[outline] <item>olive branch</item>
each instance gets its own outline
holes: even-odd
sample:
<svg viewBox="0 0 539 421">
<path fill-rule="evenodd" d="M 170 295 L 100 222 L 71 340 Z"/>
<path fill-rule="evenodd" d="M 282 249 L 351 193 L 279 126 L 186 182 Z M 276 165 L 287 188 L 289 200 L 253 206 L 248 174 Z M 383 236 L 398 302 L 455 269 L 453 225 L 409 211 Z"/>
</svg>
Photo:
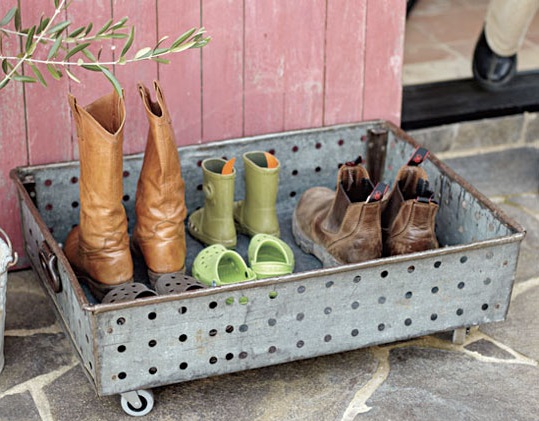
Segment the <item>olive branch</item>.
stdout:
<svg viewBox="0 0 539 421">
<path fill-rule="evenodd" d="M 80 83 L 75 73 L 77 68 L 102 73 L 112 84 L 121 96 L 122 88 L 109 66 L 121 65 L 146 60 L 167 64 L 171 61 L 162 56 L 194 48 L 202 48 L 212 39 L 208 36 L 204 38 L 205 28 L 192 28 L 178 37 L 165 48 L 163 44 L 169 37 L 164 35 L 155 46 L 142 48 L 133 55 L 127 56 L 135 38 L 135 26 L 127 27 L 128 18 L 124 17 L 114 24 L 112 18 L 94 32 L 92 23 L 72 29 L 70 20 L 59 21 L 60 13 L 70 7 L 66 0 L 54 0 L 54 12 L 51 17 L 42 15 L 38 24 L 22 29 L 19 7 L 12 7 L 0 21 L 0 57 L 2 73 L 0 73 L 0 89 L 4 88 L 11 80 L 24 83 L 40 83 L 46 87 L 47 83 L 37 64 L 44 65 L 53 79 L 58 80 L 63 77 L 63 71 L 73 81 Z M 118 58 L 107 61 L 101 60 L 102 49 L 95 55 L 88 49 L 102 40 L 125 39 L 124 43 Z M 18 37 L 20 49 L 15 52 L 4 52 L 3 39 L 11 36 Z M 36 52 L 42 50 L 48 51 L 46 59 L 39 59 L 34 56 Z M 32 74 L 25 74 L 22 69 L 24 63 L 32 70 Z"/>
</svg>

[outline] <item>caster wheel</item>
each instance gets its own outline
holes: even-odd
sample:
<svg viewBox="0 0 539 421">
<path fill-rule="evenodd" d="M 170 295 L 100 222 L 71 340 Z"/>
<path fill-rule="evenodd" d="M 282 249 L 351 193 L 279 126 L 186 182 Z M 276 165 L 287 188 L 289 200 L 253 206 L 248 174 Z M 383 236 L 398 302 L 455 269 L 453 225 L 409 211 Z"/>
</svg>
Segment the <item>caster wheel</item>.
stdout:
<svg viewBox="0 0 539 421">
<path fill-rule="evenodd" d="M 148 414 L 153 409 L 154 403 L 154 398 L 153 393 L 149 390 L 138 390 L 131 392 L 125 393 L 121 395 L 121 406 L 125 413 L 131 416 L 144 416 Z"/>
</svg>

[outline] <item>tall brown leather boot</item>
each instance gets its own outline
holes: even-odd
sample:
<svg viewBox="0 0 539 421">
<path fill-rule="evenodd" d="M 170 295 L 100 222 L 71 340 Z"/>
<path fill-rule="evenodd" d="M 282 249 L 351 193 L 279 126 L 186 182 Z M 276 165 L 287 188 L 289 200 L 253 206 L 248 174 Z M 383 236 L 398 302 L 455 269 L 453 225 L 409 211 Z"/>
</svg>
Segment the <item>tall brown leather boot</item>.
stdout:
<svg viewBox="0 0 539 421">
<path fill-rule="evenodd" d="M 149 129 L 143 164 L 138 182 L 136 198 L 136 222 L 133 234 L 133 246 L 142 252 L 152 284 L 162 275 L 184 272 L 186 249 L 184 221 L 187 213 L 184 196 L 185 187 L 181 172 L 181 167 L 171 120 L 160 85 L 154 80 L 156 102 L 152 101 L 149 90 L 142 84 L 137 84 L 149 123 Z"/>
<path fill-rule="evenodd" d="M 129 239 L 127 229 L 127 218 L 122 202 L 123 191 L 122 176 L 123 154 L 123 131 L 125 119 L 125 107 L 123 98 L 114 91 L 83 108 L 78 105 L 76 99 L 69 94 L 68 98 L 76 125 L 78 139 L 80 160 L 80 224 L 69 233 L 65 242 L 64 251 L 74 270 L 87 279 L 98 299 L 111 288 L 133 280 L 133 264 L 129 248 Z"/>
<path fill-rule="evenodd" d="M 294 211 L 292 225 L 295 240 L 302 249 L 308 253 L 314 254 L 326 266 L 334 266 L 342 264 L 356 263 L 380 257 L 382 253 L 381 212 L 380 201 L 387 187 L 382 183 L 374 187 L 365 168 L 360 163 L 347 163 L 339 169 L 336 192 L 324 187 L 315 187 L 308 190 L 301 197 Z"/>
<path fill-rule="evenodd" d="M 432 200 L 433 192 L 429 190 L 428 176 L 424 169 L 419 166 L 428 154 L 428 150 L 419 147 L 414 153 L 410 161 L 399 170 L 392 190 L 387 200 L 383 204 L 382 224 L 384 241 L 384 256 L 390 256 L 422 251 L 439 247 L 435 232 L 435 219 L 438 209 L 438 204 Z"/>
</svg>

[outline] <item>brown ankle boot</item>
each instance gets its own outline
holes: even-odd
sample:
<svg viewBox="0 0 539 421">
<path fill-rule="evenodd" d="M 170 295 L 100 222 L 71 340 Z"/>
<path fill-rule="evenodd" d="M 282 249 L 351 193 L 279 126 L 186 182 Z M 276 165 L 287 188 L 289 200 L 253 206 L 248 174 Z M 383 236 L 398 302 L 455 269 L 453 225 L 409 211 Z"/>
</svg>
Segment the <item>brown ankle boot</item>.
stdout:
<svg viewBox="0 0 539 421">
<path fill-rule="evenodd" d="M 124 100 L 115 91 L 82 108 L 73 96 L 68 97 L 77 130 L 80 160 L 80 224 L 69 233 L 65 242 L 64 251 L 75 271 L 87 278 L 94 287 L 106 292 L 110 287 L 133 281 L 133 264 L 129 248 L 126 213 L 122 204 L 123 188 L 122 180 L 123 158 L 123 131 L 125 119 L 125 109 Z"/>
<path fill-rule="evenodd" d="M 153 285 L 161 275 L 184 272 L 186 250 L 184 221 L 187 213 L 184 197 L 185 186 L 181 173 L 181 167 L 170 117 L 159 82 L 153 81 L 156 95 L 156 103 L 151 100 L 149 91 L 143 84 L 138 84 L 138 89 L 144 105 L 149 123 L 149 130 L 143 164 L 137 188 L 136 201 L 136 222 L 133 234 L 133 246 L 142 252 Z"/>
<path fill-rule="evenodd" d="M 304 251 L 315 255 L 326 266 L 335 266 L 341 264 L 357 263 L 380 257 L 382 252 L 381 215 L 380 201 L 385 191 L 385 185 L 381 184 L 374 189 L 366 169 L 358 163 L 349 163 L 342 166 L 339 171 L 336 192 L 324 187 L 315 187 L 306 191 L 299 200 L 293 215 L 293 233 L 296 241 Z"/>
<path fill-rule="evenodd" d="M 394 186 L 387 200 L 383 202 L 384 209 L 382 217 L 384 244 L 384 256 L 390 256 L 422 251 L 439 247 L 435 232 L 435 219 L 438 209 L 438 204 L 432 200 L 433 192 L 429 190 L 428 176 L 424 169 L 417 166 L 428 156 L 428 151 L 420 147 L 413 155 L 408 164 L 402 167 L 397 174 Z"/>
</svg>

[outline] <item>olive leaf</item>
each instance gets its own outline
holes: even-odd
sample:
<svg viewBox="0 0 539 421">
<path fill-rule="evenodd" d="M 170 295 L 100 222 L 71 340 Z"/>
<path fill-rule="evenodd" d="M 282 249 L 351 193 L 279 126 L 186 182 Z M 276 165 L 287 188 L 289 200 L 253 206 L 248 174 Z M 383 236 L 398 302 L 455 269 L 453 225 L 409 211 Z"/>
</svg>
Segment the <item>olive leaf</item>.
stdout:
<svg viewBox="0 0 539 421">
<path fill-rule="evenodd" d="M 120 55 L 120 57 L 124 57 L 125 56 L 132 45 L 134 39 L 135 33 L 135 28 L 133 27 L 132 26 L 128 39 L 125 44 Z"/>
<path fill-rule="evenodd" d="M 36 65 L 32 64 L 30 64 L 30 66 L 38 81 L 45 87 L 47 87 L 47 84 L 41 72 Z"/>
<path fill-rule="evenodd" d="M 87 47 L 92 44 L 88 43 L 85 43 L 77 45 L 76 47 L 72 49 L 65 55 L 64 60 L 67 60 L 74 55 Z"/>
<path fill-rule="evenodd" d="M 18 9 L 17 7 L 14 7 L 10 9 L 2 19 L 1 21 L 0 19 L 0 27 L 7 25 L 13 18 L 15 15 Z"/>
<path fill-rule="evenodd" d="M 4 87 L 12 80 L 24 83 L 37 83 L 47 87 L 47 83 L 38 65 L 43 64 L 53 79 L 58 80 L 62 78 L 64 72 L 72 81 L 81 82 L 73 71 L 73 66 L 89 71 L 102 73 L 110 82 L 118 93 L 122 94 L 121 85 L 111 69 L 116 65 L 124 65 L 143 60 L 151 60 L 161 64 L 168 64 L 171 60 L 163 56 L 194 48 L 200 48 L 206 45 L 212 38 L 204 36 L 206 32 L 205 28 L 191 28 L 170 42 L 169 35 L 162 36 L 153 47 L 148 46 L 141 48 L 132 55 L 128 56 L 135 41 L 135 26 L 128 27 L 128 17 L 121 18 L 114 23 L 113 19 L 109 19 L 92 35 L 94 25 L 92 21 L 70 31 L 71 20 L 61 20 L 73 0 L 54 0 L 55 10 L 51 16 L 41 15 L 37 24 L 23 28 L 21 24 L 21 16 L 19 7 L 13 7 L 0 19 L 0 59 L 3 75 L 0 79 L 0 89 Z M 104 48 L 98 44 L 103 40 L 114 40 L 125 39 L 120 55 L 108 60 L 102 60 L 101 55 Z M 19 42 L 9 43 L 16 51 L 6 52 L 2 39 L 13 34 L 19 37 Z M 40 49 L 46 51 L 46 59 L 34 59 L 34 53 Z M 22 65 L 27 65 L 34 75 L 21 74 Z M 94 46 L 99 47 L 97 56 L 90 51 Z"/>
</svg>

